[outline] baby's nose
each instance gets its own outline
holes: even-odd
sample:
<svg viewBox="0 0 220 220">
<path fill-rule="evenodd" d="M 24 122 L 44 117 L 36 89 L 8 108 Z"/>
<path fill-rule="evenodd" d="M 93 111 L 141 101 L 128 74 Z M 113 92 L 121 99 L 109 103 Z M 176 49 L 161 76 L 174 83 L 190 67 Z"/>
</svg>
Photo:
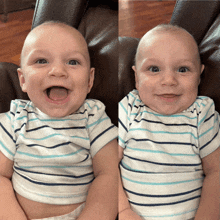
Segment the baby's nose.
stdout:
<svg viewBox="0 0 220 220">
<path fill-rule="evenodd" d="M 64 65 L 62 64 L 56 64 L 58 65 L 53 65 L 49 73 L 49 76 L 60 77 L 67 77 L 67 75 L 68 75 Z"/>
<path fill-rule="evenodd" d="M 165 85 L 170 86 L 174 86 L 178 84 L 177 78 L 177 74 L 175 72 L 171 71 L 167 71 L 164 75 L 163 73 L 162 84 Z"/>
</svg>

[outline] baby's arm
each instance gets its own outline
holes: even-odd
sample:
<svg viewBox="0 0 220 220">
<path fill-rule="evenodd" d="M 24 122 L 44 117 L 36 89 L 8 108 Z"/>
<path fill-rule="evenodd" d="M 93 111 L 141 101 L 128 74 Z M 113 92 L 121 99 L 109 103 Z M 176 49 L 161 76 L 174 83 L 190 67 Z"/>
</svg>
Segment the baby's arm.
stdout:
<svg viewBox="0 0 220 220">
<path fill-rule="evenodd" d="M 117 147 L 117 140 L 115 139 L 104 146 L 93 158 L 93 167 L 95 178 L 90 187 L 86 201 L 86 206 L 77 220 L 104 220 L 102 219 L 109 220 L 115 220 L 117 213 L 118 204 L 117 203 L 118 193 L 117 188 L 118 190 L 118 179 L 117 164 L 118 160 Z"/>
<path fill-rule="evenodd" d="M 118 191 L 119 195 L 118 196 L 119 202 L 118 200 L 119 208 L 119 220 L 140 220 L 143 219 L 139 216 L 133 211 L 132 211 L 129 203 L 125 193 L 123 189 L 122 183 L 120 175 L 119 176 L 119 187 Z M 120 162 L 123 156 L 123 148 L 119 146 L 118 145 L 119 157 L 119 162 Z M 120 171 L 119 172 L 120 174 Z"/>
<path fill-rule="evenodd" d="M 206 176 L 205 177 L 202 190 L 201 198 L 198 210 L 195 217 L 195 220 L 219 220 L 219 164 L 220 148 L 219 148 L 209 155 L 203 158 L 202 161 L 203 169 Z"/>
<path fill-rule="evenodd" d="M 11 179 L 13 172 L 13 161 L 9 160 L 1 151 L 0 153 L 0 220 L 15 220 L 13 219 L 20 220 L 27 220 L 27 218 L 25 214 L 19 204 L 17 200 L 12 186 Z"/>
</svg>

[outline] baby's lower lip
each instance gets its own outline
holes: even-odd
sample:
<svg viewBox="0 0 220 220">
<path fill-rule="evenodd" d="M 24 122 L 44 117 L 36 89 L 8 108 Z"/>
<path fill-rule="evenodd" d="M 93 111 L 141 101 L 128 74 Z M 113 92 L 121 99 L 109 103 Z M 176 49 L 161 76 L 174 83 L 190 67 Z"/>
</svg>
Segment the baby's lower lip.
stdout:
<svg viewBox="0 0 220 220">
<path fill-rule="evenodd" d="M 163 95 L 158 95 L 158 97 L 164 101 L 168 102 L 172 102 L 176 101 L 179 97 L 181 95 L 171 94 L 161 94 Z"/>
</svg>

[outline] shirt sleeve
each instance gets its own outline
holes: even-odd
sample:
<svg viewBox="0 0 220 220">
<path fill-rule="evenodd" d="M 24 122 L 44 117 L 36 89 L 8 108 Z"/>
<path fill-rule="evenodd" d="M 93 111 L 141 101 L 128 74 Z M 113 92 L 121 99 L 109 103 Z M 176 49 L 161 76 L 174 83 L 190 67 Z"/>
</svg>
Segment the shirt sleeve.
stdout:
<svg viewBox="0 0 220 220">
<path fill-rule="evenodd" d="M 90 141 L 90 152 L 92 157 L 94 157 L 96 153 L 108 143 L 114 139 L 117 138 L 118 133 L 117 128 L 111 121 L 110 119 L 105 112 L 105 107 L 103 103 L 97 100 L 87 100 L 85 105 L 88 111 L 88 118 L 87 127 L 89 135 Z"/>
<path fill-rule="evenodd" d="M 213 100 L 207 97 L 205 97 L 200 104 L 200 109 L 201 107 L 200 113 L 198 119 L 198 128 L 199 146 L 201 159 L 215 151 L 219 146 L 220 144 L 220 135 L 219 130 L 220 120 L 218 112 L 215 111 L 215 106 Z"/>
<path fill-rule="evenodd" d="M 0 114 L 0 150 L 8 159 L 13 160 L 16 152 L 16 144 L 14 131 L 13 124 L 13 114 L 10 112 L 6 112 L 8 113 L 4 113 Z"/>
</svg>

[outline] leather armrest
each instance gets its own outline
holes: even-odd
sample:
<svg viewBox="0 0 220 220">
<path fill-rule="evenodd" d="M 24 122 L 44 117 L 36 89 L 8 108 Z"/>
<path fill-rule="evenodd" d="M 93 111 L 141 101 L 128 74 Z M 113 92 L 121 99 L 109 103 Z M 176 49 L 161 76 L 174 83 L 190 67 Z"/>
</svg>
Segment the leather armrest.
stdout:
<svg viewBox="0 0 220 220">
<path fill-rule="evenodd" d="M 118 16 L 118 12 L 104 7 L 90 7 L 87 11 L 82 20 L 79 26 L 79 30 L 83 35 L 87 42 L 90 54 L 91 62 L 91 66 L 95 68 L 95 78 L 93 87 L 88 97 L 97 99 L 101 101 L 105 104 L 106 108 L 106 112 L 109 116 L 114 124 L 117 125 L 118 119 L 118 78 Z"/>
</svg>

